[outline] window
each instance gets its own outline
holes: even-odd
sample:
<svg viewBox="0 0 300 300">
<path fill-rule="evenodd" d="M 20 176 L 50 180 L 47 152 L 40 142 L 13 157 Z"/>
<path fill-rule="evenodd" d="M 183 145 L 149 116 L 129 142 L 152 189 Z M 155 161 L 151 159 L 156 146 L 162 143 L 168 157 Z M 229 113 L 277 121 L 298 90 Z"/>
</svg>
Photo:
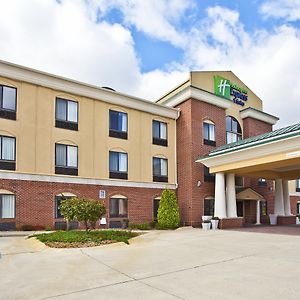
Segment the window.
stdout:
<svg viewBox="0 0 300 300">
<path fill-rule="evenodd" d="M 204 181 L 207 182 L 215 182 L 215 174 L 211 174 L 209 171 L 209 168 L 208 167 L 204 166 Z"/>
<path fill-rule="evenodd" d="M 110 110 L 109 113 L 109 136 L 123 139 L 127 139 L 127 113 Z"/>
<path fill-rule="evenodd" d="M 164 146 L 166 146 L 168 145 L 167 138 L 167 123 L 162 122 L 154 120 L 153 120 L 152 124 L 153 140 L 153 144 Z"/>
<path fill-rule="evenodd" d="M 168 182 L 168 160 L 164 158 L 153 157 L 153 181 L 156 182 Z"/>
<path fill-rule="evenodd" d="M 259 186 L 267 186 L 267 182 L 266 179 L 262 178 L 259 178 L 258 183 Z"/>
<path fill-rule="evenodd" d="M 267 216 L 267 201 L 260 201 L 260 212 L 261 216 Z"/>
<path fill-rule="evenodd" d="M 214 201 L 215 203 L 214 199 L 210 198 L 205 198 L 204 201 L 204 215 L 207 216 L 214 216 Z"/>
<path fill-rule="evenodd" d="M 238 187 L 243 187 L 244 185 L 244 178 L 241 176 L 235 176 L 235 186 Z"/>
<path fill-rule="evenodd" d="M 300 202 L 297 202 L 297 215 L 300 215 Z"/>
<path fill-rule="evenodd" d="M 16 141 L 14 137 L 2 136 L 0 136 L 0 169 L 9 170 L 14 170 L 16 169 L 15 156 L 15 141 Z"/>
<path fill-rule="evenodd" d="M 158 212 L 159 205 L 160 201 L 160 198 L 155 198 L 153 201 L 153 219 L 156 220 L 157 220 Z"/>
<path fill-rule="evenodd" d="M 128 158 L 127 153 L 110 151 L 109 154 L 109 176 L 110 178 L 123 179 L 128 179 Z"/>
<path fill-rule="evenodd" d="M 300 179 L 297 179 L 296 182 L 296 192 L 300 192 Z"/>
<path fill-rule="evenodd" d="M 0 218 L 15 218 L 15 195 L 11 195 L 1 194 L 0 197 Z"/>
<path fill-rule="evenodd" d="M 230 143 L 236 142 L 242 139 L 242 131 L 240 125 L 236 119 L 230 116 L 227 116 L 226 119 L 226 140 L 227 144 Z"/>
<path fill-rule="evenodd" d="M 215 127 L 214 123 L 208 120 L 207 120 L 203 122 L 203 135 L 204 143 L 205 145 L 216 146 L 215 135 Z"/>
<path fill-rule="evenodd" d="M 16 88 L 3 85 L 0 85 L 0 118 L 10 119 L 12 120 L 16 120 L 16 96 L 17 92 Z"/>
<path fill-rule="evenodd" d="M 125 198 L 111 198 L 109 204 L 110 219 L 111 218 L 127 218 L 128 216 L 128 200 Z"/>
<path fill-rule="evenodd" d="M 57 174 L 74 175 L 78 176 L 78 148 L 79 147 L 75 146 L 60 144 L 55 144 L 55 173 Z"/>
<path fill-rule="evenodd" d="M 60 98 L 56 98 L 56 121 L 55 126 L 59 128 L 61 128 L 73 130 L 78 130 L 78 103 L 74 101 L 69 100 Z"/>
</svg>

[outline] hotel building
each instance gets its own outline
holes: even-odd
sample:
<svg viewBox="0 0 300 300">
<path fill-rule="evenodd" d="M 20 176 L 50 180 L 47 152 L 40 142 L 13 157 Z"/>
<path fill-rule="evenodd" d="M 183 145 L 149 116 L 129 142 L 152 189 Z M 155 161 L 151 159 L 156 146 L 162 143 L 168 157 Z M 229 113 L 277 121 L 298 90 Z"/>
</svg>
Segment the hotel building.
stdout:
<svg viewBox="0 0 300 300">
<path fill-rule="evenodd" d="M 37 227 L 49 226 L 58 229 L 65 228 L 65 222 L 59 211 L 59 204 L 62 199 L 75 196 L 93 198 L 104 202 L 107 209 L 107 226 L 113 228 L 123 226 L 127 221 L 136 223 L 149 222 L 156 218 L 160 195 L 164 189 L 172 189 L 177 193 L 182 225 L 200 226 L 202 215 L 212 215 L 218 212 L 223 219 L 221 227 L 241 226 L 246 223 L 268 222 L 268 214 L 274 212 L 275 195 L 274 178 L 263 172 L 253 174 L 223 171 L 223 183 L 229 193 L 234 191 L 234 202 L 229 194 L 224 196 L 225 214 L 220 209 L 220 203 L 215 201 L 220 174 L 199 161 L 199 157 L 205 157 L 222 146 L 271 131 L 278 118 L 264 112 L 262 101 L 238 78 L 231 72 L 191 72 L 188 80 L 168 93 L 155 103 L 120 93 L 108 88 L 90 85 L 1 61 L 0 66 L 0 230 L 18 229 L 27 224 Z M 300 192 L 299 180 L 290 182 L 292 212 L 296 213 Z M 79 225 L 75 222 L 71 224 L 75 228 Z M 236 206 L 232 213 L 230 205 Z"/>
</svg>

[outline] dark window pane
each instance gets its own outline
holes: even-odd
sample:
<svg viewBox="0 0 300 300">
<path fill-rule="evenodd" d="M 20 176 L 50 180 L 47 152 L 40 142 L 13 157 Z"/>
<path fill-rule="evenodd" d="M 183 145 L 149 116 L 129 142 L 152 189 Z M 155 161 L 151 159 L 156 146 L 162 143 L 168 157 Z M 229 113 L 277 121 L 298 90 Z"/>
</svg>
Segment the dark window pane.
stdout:
<svg viewBox="0 0 300 300">
<path fill-rule="evenodd" d="M 207 216 L 214 216 L 214 199 L 204 199 L 204 215 Z"/>
<path fill-rule="evenodd" d="M 232 132 L 235 132 L 236 134 L 237 130 L 238 124 L 236 120 L 232 120 Z"/>
<path fill-rule="evenodd" d="M 158 138 L 160 138 L 160 122 L 157 121 L 153 121 L 153 137 Z"/>
<path fill-rule="evenodd" d="M 226 131 L 231 131 L 232 130 L 231 121 L 231 117 L 227 116 L 226 119 Z"/>
<path fill-rule="evenodd" d="M 109 154 L 109 168 L 110 168 L 109 170 L 113 172 L 118 172 L 119 170 L 119 157 L 117 152 L 114 152 L 110 151 Z"/>
<path fill-rule="evenodd" d="M 161 169 L 160 158 L 155 158 L 154 156 L 153 161 L 153 175 L 156 176 L 161 176 Z"/>
<path fill-rule="evenodd" d="M 153 204 L 153 216 L 154 220 L 157 220 L 158 211 L 160 200 L 158 199 L 154 199 Z"/>
<path fill-rule="evenodd" d="M 2 90 L 3 96 L 2 107 L 3 109 L 14 110 L 15 112 L 16 108 L 16 89 L 11 87 L 3 86 L 3 92 Z"/>
<path fill-rule="evenodd" d="M 209 124 L 207 123 L 203 123 L 204 138 L 204 139 L 209 140 Z"/>
<path fill-rule="evenodd" d="M 67 166 L 67 149 L 66 145 L 64 145 L 56 144 L 56 165 L 59 166 Z"/>
<path fill-rule="evenodd" d="M 127 132 L 127 115 L 128 114 L 111 110 L 109 112 L 109 120 L 110 130 L 120 131 L 125 132 Z"/>
<path fill-rule="evenodd" d="M 61 120 L 67 121 L 67 101 L 62 99 L 57 98 L 56 101 L 56 119 Z"/>
</svg>

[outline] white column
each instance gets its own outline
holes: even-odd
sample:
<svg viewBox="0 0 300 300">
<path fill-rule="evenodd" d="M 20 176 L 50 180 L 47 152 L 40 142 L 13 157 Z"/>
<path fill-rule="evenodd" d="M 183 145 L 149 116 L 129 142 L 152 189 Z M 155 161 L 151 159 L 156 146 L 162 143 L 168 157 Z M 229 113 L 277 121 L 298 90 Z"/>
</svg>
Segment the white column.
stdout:
<svg viewBox="0 0 300 300">
<path fill-rule="evenodd" d="M 256 225 L 260 225 L 261 224 L 260 219 L 260 213 L 261 215 L 260 208 L 260 200 L 257 200 L 256 216 Z"/>
<path fill-rule="evenodd" d="M 289 191 L 289 184 L 288 180 L 283 180 L 282 185 L 283 183 L 283 198 L 284 206 L 285 216 L 290 216 L 291 214 L 290 200 Z"/>
<path fill-rule="evenodd" d="M 282 179 L 276 179 L 275 182 L 275 198 L 274 209 L 274 213 L 278 215 L 283 216 L 285 215 L 284 209 L 283 194 L 283 190 Z"/>
<path fill-rule="evenodd" d="M 227 213 L 227 217 L 230 218 L 236 218 L 237 216 L 236 198 L 235 181 L 235 175 L 231 173 L 227 173 L 229 174 L 226 174 L 226 195 Z"/>
<path fill-rule="evenodd" d="M 227 217 L 226 212 L 226 207 L 225 188 L 225 180 L 224 173 L 220 172 L 221 173 L 216 173 L 215 178 L 215 200 L 214 215 L 220 218 L 225 218 Z"/>
</svg>

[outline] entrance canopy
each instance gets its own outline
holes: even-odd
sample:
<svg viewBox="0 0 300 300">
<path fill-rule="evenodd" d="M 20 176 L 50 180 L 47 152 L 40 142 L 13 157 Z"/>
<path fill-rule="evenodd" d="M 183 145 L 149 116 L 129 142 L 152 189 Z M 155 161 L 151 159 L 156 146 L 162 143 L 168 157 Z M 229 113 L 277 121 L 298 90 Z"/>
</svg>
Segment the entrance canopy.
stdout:
<svg viewBox="0 0 300 300">
<path fill-rule="evenodd" d="M 200 157 L 195 161 L 202 163 L 209 168 L 210 173 L 233 173 L 239 176 L 244 176 L 274 180 L 278 179 L 291 180 L 300 178 L 300 123 L 283 128 L 261 135 L 252 137 L 219 147 L 210 152 L 206 157 Z"/>
</svg>

